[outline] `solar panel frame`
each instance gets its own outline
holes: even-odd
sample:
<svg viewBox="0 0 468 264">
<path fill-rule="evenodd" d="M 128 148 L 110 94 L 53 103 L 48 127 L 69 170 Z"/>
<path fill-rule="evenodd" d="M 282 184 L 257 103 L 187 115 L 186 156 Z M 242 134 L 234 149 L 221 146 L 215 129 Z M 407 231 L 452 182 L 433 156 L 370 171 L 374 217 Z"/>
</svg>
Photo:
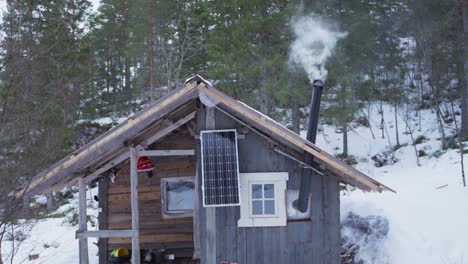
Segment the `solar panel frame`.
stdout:
<svg viewBox="0 0 468 264">
<path fill-rule="evenodd" d="M 202 183 L 202 193 L 203 207 L 221 207 L 240 206 L 241 202 L 240 195 L 240 182 L 239 163 L 238 152 L 237 129 L 221 129 L 219 130 L 204 130 L 200 132 L 201 150 L 201 161 Z M 226 203 L 226 200 L 222 202 L 218 200 L 218 202 L 214 203 L 211 201 L 207 201 L 207 192 L 210 188 L 207 186 L 207 182 L 205 168 L 205 142 L 204 136 L 207 134 L 220 133 L 224 132 L 234 132 L 235 164 L 236 162 L 235 171 L 235 181 L 237 181 L 237 186 L 234 186 L 235 190 L 234 194 L 237 199 L 232 202 Z M 216 193 L 210 197 L 212 198 L 219 199 L 226 199 L 226 195 L 225 197 L 221 196 L 226 193 L 220 193 L 219 188 L 224 186 L 220 186 L 221 182 L 227 180 L 224 178 L 222 179 L 218 177 L 218 185 L 214 186 L 216 188 L 210 187 Z M 232 189 L 233 185 L 227 187 Z M 231 176 L 228 180 L 232 180 Z M 218 173 L 219 177 L 219 172 L 215 172 Z"/>
</svg>

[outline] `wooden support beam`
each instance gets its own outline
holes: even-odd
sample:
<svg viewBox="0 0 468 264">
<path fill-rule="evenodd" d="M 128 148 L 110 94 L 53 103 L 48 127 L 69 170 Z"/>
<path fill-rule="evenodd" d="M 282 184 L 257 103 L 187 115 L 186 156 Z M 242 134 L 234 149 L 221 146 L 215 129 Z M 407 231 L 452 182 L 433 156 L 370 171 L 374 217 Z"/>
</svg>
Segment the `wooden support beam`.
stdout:
<svg viewBox="0 0 468 264">
<path fill-rule="evenodd" d="M 276 139 L 303 150 L 313 155 L 316 162 L 323 165 L 329 170 L 334 172 L 341 176 L 342 180 L 365 190 L 371 190 L 380 192 L 384 190 L 394 191 L 352 167 L 339 160 L 330 154 L 320 149 L 316 146 L 298 135 L 279 124 L 279 123 L 248 106 L 237 101 L 217 90 L 198 85 L 199 93 L 210 97 L 214 100 L 220 102 L 215 106 L 228 109 L 229 112 L 235 112 L 248 122 L 255 123 L 259 129 L 267 134 L 271 134 Z"/>
<path fill-rule="evenodd" d="M 192 112 L 178 121 L 163 129 L 154 135 L 150 137 L 140 144 L 135 147 L 138 151 L 143 150 L 145 146 L 149 145 L 162 138 L 188 122 L 195 118 L 195 112 Z M 129 158 L 129 154 L 128 150 L 124 151 L 124 152 L 105 163 L 105 164 L 92 173 L 85 177 L 85 183 L 89 184 L 91 182 L 97 178 L 103 173 L 123 162 Z M 53 186 L 49 188 L 46 188 L 44 192 L 52 191 L 56 191 L 65 188 L 65 187 L 75 185 L 78 181 L 75 179 L 70 180 L 70 181 Z"/>
<path fill-rule="evenodd" d="M 195 155 L 195 150 L 193 149 L 184 149 L 182 150 L 150 150 L 138 151 L 137 154 L 139 156 L 191 156 Z"/>
<path fill-rule="evenodd" d="M 121 237 L 123 238 L 128 237 L 132 237 L 136 236 L 134 230 L 99 230 L 95 231 L 77 231 L 76 234 L 76 238 L 80 238 L 78 239 L 85 238 L 94 237 L 103 238 Z"/>
<path fill-rule="evenodd" d="M 119 150 L 126 141 L 133 135 L 145 129 L 150 124 L 164 117 L 184 104 L 198 97 L 198 90 L 196 84 L 188 84 L 185 88 L 179 89 L 164 98 L 153 103 L 142 111 L 112 129 L 108 132 L 94 140 L 93 142 L 76 151 L 34 177 L 29 184 L 15 194 L 17 198 L 26 193 L 37 194 L 40 187 L 45 186 L 51 186 L 71 174 L 80 172 L 84 168 L 92 166 L 97 158 L 101 157 L 103 153 L 110 153 Z"/>
<path fill-rule="evenodd" d="M 206 234 L 205 240 L 201 240 L 207 245 L 204 247 L 205 251 L 204 257 L 206 258 L 205 263 L 216 263 L 217 251 L 217 243 L 216 239 L 217 235 L 216 224 L 216 207 L 206 207 L 204 209 L 206 214 L 205 225 Z M 206 107 L 206 115 L 205 117 L 206 121 L 205 125 L 205 129 L 212 130 L 216 129 L 215 114 L 215 107 Z"/>
<path fill-rule="evenodd" d="M 140 145 L 147 146 L 167 135 L 176 129 L 185 124 L 191 120 L 195 118 L 196 111 L 195 113 L 195 111 L 178 120 L 171 125 L 163 129 L 147 139 L 140 143 Z"/>
<path fill-rule="evenodd" d="M 196 130 L 195 126 L 196 126 L 194 121 L 192 121 L 186 124 L 186 126 L 187 130 L 189 131 L 190 135 L 194 137 L 196 134 L 195 130 Z"/>
<path fill-rule="evenodd" d="M 79 232 L 86 232 L 87 230 L 87 223 L 86 200 L 86 184 L 84 180 L 84 178 L 79 178 L 79 213 L 78 217 L 79 227 Z M 88 252 L 88 239 L 84 237 L 79 239 L 79 254 L 80 264 L 87 264 L 89 263 Z"/>
<path fill-rule="evenodd" d="M 132 227 L 133 232 L 132 243 L 132 253 L 131 264 L 140 264 L 140 257 L 139 220 L 138 194 L 138 184 L 137 161 L 137 150 L 134 148 L 130 148 L 130 170 L 131 184 L 130 188 L 131 194 L 131 205 Z"/>
<path fill-rule="evenodd" d="M 98 203 L 100 210 L 98 216 L 98 226 L 99 230 L 108 230 L 108 179 L 104 178 L 100 178 L 98 185 Z M 108 258 L 108 239 L 104 238 L 99 238 L 98 243 L 99 263 L 106 263 Z"/>
</svg>

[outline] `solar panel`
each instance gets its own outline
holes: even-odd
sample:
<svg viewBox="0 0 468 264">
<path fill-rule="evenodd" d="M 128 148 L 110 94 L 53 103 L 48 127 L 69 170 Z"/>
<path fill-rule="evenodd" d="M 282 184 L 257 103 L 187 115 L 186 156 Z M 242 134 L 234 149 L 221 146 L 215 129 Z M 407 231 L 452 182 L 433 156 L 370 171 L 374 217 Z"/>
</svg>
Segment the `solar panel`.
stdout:
<svg viewBox="0 0 468 264">
<path fill-rule="evenodd" d="M 202 176 L 203 204 L 206 207 L 233 206 L 240 205 L 239 192 L 240 187 L 239 182 L 238 156 L 237 143 L 237 135 L 236 130 L 215 130 L 201 131 L 201 146 Z"/>
</svg>

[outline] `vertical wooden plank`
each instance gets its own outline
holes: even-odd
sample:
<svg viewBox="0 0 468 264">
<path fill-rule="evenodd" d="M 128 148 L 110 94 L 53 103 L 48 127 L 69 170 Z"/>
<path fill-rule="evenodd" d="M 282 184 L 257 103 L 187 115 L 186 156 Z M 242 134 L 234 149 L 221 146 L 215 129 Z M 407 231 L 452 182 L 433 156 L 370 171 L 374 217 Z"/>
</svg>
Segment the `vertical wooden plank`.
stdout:
<svg viewBox="0 0 468 264">
<path fill-rule="evenodd" d="M 87 230 L 87 223 L 86 218 L 87 220 L 86 203 L 86 186 L 84 178 L 80 177 L 78 181 L 79 185 L 79 205 L 78 203 L 79 209 L 78 221 L 79 223 L 79 231 L 82 232 Z M 80 264 L 87 264 L 89 263 L 88 252 L 88 239 L 86 238 L 80 238 L 79 241 L 79 252 Z"/>
<path fill-rule="evenodd" d="M 218 208 L 215 210 L 222 210 L 223 214 L 217 213 L 217 227 L 218 233 L 222 230 L 224 230 L 223 234 L 217 234 L 217 241 L 218 249 L 223 251 L 222 252 L 218 252 L 218 256 L 223 256 L 223 259 L 230 261 L 236 261 L 239 263 L 244 263 L 239 260 L 237 254 L 239 245 L 237 239 L 238 231 L 237 224 L 240 214 L 240 207 L 236 206 L 237 207 L 230 207 Z M 217 110 L 216 115 L 216 129 L 231 129 L 235 128 L 239 132 L 240 125 L 234 121 L 229 117 Z M 243 139 L 237 142 L 239 145 L 243 144 Z M 243 247 L 245 247 L 245 240 L 242 244 Z M 223 219 L 218 219 L 218 217 L 223 217 Z"/>
<path fill-rule="evenodd" d="M 288 242 L 287 239 L 287 232 L 286 228 L 280 228 L 279 232 L 278 233 L 279 238 L 278 239 L 279 244 L 279 248 L 278 250 L 280 255 L 279 256 L 276 262 L 279 263 L 294 263 L 294 262 L 289 260 L 288 258 L 291 247 L 294 248 L 294 245 Z"/>
<path fill-rule="evenodd" d="M 324 254 L 323 259 L 328 263 L 338 263 L 340 260 L 340 214 L 339 180 L 334 176 L 328 175 L 324 181 L 324 201 L 323 205 L 324 211 Z"/>
<path fill-rule="evenodd" d="M 241 229 L 245 229 L 246 239 L 246 249 L 245 247 L 246 253 L 245 251 L 246 259 L 245 264 L 254 264 L 256 263 L 255 254 L 256 247 L 255 246 L 256 241 L 254 241 L 254 228 L 256 227 L 247 227 Z"/>
<path fill-rule="evenodd" d="M 282 228 L 278 227 L 268 227 L 270 228 L 265 228 L 263 234 L 263 246 L 264 263 L 276 263 L 278 260 L 279 243 L 278 238 L 278 231 Z"/>
<path fill-rule="evenodd" d="M 255 261 L 250 263 L 252 264 L 260 263 L 267 263 L 265 262 L 264 261 L 264 249 L 266 246 L 262 243 L 264 242 L 263 238 L 264 234 L 269 228 L 261 227 L 256 227 L 252 228 L 252 236 L 251 238 L 254 242 L 254 248 L 250 249 L 248 249 L 253 251 Z"/>
<path fill-rule="evenodd" d="M 107 212 L 108 212 L 107 204 L 108 199 L 107 192 L 108 188 L 107 183 L 107 178 L 100 178 L 98 185 L 98 194 L 99 202 L 98 200 L 100 211 L 98 216 L 99 230 L 108 230 L 107 220 L 108 218 Z M 107 243 L 108 239 L 106 238 L 99 238 L 98 243 L 99 251 L 98 249 L 99 257 L 99 264 L 103 264 L 107 263 L 108 255 L 108 247 Z"/>
<path fill-rule="evenodd" d="M 216 259 L 217 255 L 216 250 L 217 250 L 216 231 L 216 207 L 208 207 L 204 208 L 205 212 L 205 223 L 206 229 L 205 227 L 206 237 L 206 244 L 205 251 L 206 249 L 205 260 L 202 262 L 211 264 L 216 263 Z M 207 130 L 216 129 L 215 120 L 215 108 L 206 108 L 205 127 Z"/>
<path fill-rule="evenodd" d="M 247 264 L 248 263 L 247 258 L 247 251 L 248 253 L 247 242 L 246 236 L 247 238 L 246 231 L 247 228 L 237 228 L 237 238 L 236 236 L 237 241 L 237 245 L 236 250 L 237 250 L 236 255 L 237 259 L 235 260 L 239 263 L 243 263 Z"/>
<path fill-rule="evenodd" d="M 225 260 L 230 261 L 227 257 L 226 252 L 227 248 L 225 243 L 226 237 L 227 228 L 225 220 L 225 214 L 227 207 L 219 207 L 221 208 L 216 208 L 215 215 L 216 215 L 215 219 L 216 225 L 216 262 L 214 263 L 218 263 L 221 261 Z"/>
<path fill-rule="evenodd" d="M 131 208 L 132 224 L 132 228 L 134 232 L 134 236 L 132 238 L 132 264 L 140 264 L 140 256 L 139 233 L 139 219 L 138 196 L 138 184 L 137 161 L 137 152 L 135 148 L 130 148 L 130 176 L 131 184 L 130 188 L 131 194 Z"/>
<path fill-rule="evenodd" d="M 206 263 L 205 259 L 206 259 L 206 225 L 205 226 L 206 213 L 202 205 L 202 199 L 203 199 L 201 187 L 202 183 L 201 174 L 202 176 L 201 157 L 201 148 L 200 141 L 197 142 L 196 152 L 197 162 L 196 183 L 198 184 L 197 189 L 198 205 L 198 209 L 196 206 L 195 210 L 199 209 L 198 214 L 196 211 L 194 215 L 198 216 L 198 219 L 194 219 L 194 225 L 196 225 L 194 231 L 194 236 L 198 236 L 200 244 L 199 245 L 200 263 Z M 205 130 L 205 109 L 199 108 L 196 114 L 196 124 L 197 134 L 200 135 L 200 131 Z"/>
<path fill-rule="evenodd" d="M 240 263 L 237 256 L 237 246 L 238 248 L 237 239 L 237 227 L 235 226 L 227 225 L 226 228 L 225 243 L 225 249 L 226 247 L 225 254 L 226 258 L 230 261 L 236 261 Z"/>
<path fill-rule="evenodd" d="M 201 182 L 200 163 L 198 160 L 200 156 L 200 146 L 201 145 L 197 144 L 196 152 L 197 160 L 196 166 L 195 187 L 194 204 L 193 227 L 194 232 L 193 236 L 194 244 L 194 248 L 193 259 L 201 259 L 200 226 L 201 201 L 200 193 L 201 195 Z"/>
</svg>

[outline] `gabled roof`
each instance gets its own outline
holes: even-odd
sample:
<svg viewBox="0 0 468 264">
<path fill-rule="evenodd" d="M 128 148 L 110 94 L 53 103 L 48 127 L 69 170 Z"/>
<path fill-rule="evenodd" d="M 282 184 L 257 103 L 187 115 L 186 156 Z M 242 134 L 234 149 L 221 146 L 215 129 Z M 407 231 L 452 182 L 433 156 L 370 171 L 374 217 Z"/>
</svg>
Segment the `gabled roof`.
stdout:
<svg viewBox="0 0 468 264">
<path fill-rule="evenodd" d="M 51 189 L 57 189 L 73 183 L 80 177 L 86 177 L 87 182 L 95 179 L 101 174 L 129 159 L 128 147 L 144 148 L 178 128 L 192 121 L 195 117 L 195 100 L 199 99 L 205 106 L 214 107 L 272 139 L 302 154 L 307 152 L 313 155 L 314 159 L 322 170 L 330 172 L 339 177 L 341 181 L 367 191 L 375 191 L 392 190 L 379 182 L 350 166 L 288 129 L 269 117 L 241 102 L 234 99 L 218 90 L 200 76 L 196 75 L 186 81 L 185 86 L 154 102 L 124 122 L 115 127 L 32 178 L 28 185 L 23 187 L 17 192 L 17 196 L 27 193 L 32 194 L 45 192 Z"/>
</svg>

